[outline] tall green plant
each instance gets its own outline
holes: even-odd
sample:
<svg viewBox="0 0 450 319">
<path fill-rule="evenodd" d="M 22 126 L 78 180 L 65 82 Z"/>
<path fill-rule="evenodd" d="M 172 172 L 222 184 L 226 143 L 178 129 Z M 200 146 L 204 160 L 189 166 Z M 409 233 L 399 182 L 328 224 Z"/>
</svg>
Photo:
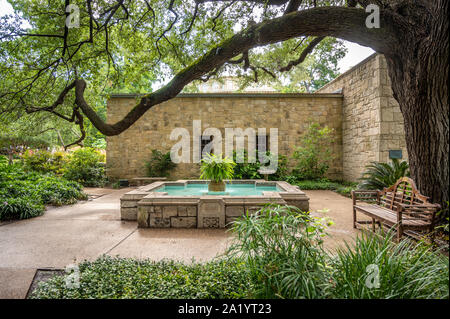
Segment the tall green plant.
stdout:
<svg viewBox="0 0 450 319">
<path fill-rule="evenodd" d="M 233 170 L 236 164 L 234 161 L 226 157 L 224 158 L 219 157 L 213 154 L 206 154 L 202 160 L 201 167 L 201 173 L 200 178 L 203 179 L 211 180 L 216 182 L 220 182 L 226 179 L 232 179 L 234 175 L 234 171 Z"/>
<path fill-rule="evenodd" d="M 333 270 L 333 279 L 329 292 L 331 298 L 360 299 L 426 299 L 449 298 L 449 258 L 440 253 L 432 251 L 431 247 L 422 242 L 414 243 L 408 240 L 404 240 L 398 244 L 393 240 L 393 233 L 383 234 L 375 234 L 367 232 L 359 236 L 354 243 L 338 249 L 330 265 Z"/>
<path fill-rule="evenodd" d="M 311 123 L 306 132 L 302 137 L 301 144 L 294 152 L 293 157 L 296 162 L 296 166 L 292 173 L 300 180 L 314 180 L 323 178 L 328 170 L 333 158 L 331 146 L 334 140 L 333 129 L 331 129 L 326 126 L 322 128 L 318 123 Z"/>
<path fill-rule="evenodd" d="M 292 207 L 269 205 L 254 215 L 247 214 L 233 223 L 232 230 L 236 235 L 236 241 L 227 252 L 232 256 L 238 256 L 245 259 L 246 265 L 255 286 L 256 298 L 324 298 L 324 293 L 329 277 L 325 260 L 326 255 L 322 247 L 323 239 L 325 235 L 325 228 L 320 219 L 315 218 Z"/>
<path fill-rule="evenodd" d="M 391 163 L 375 162 L 371 162 L 371 164 L 367 165 L 365 170 L 360 179 L 359 189 L 377 189 L 381 190 L 388 187 L 394 185 L 397 180 L 405 176 L 409 176 L 409 164 L 405 161 L 400 161 L 397 159 L 392 159 Z"/>
<path fill-rule="evenodd" d="M 171 159 L 170 152 L 164 153 L 158 150 L 152 150 L 151 159 L 146 163 L 147 173 L 148 177 L 166 177 L 169 175 L 169 171 L 177 166 Z"/>
</svg>

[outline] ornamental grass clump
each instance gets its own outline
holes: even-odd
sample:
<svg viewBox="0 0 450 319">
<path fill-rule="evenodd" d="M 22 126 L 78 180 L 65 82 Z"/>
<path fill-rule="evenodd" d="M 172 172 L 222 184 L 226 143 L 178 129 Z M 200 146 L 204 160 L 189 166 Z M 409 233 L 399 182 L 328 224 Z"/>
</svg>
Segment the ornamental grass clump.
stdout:
<svg viewBox="0 0 450 319">
<path fill-rule="evenodd" d="M 255 298 L 323 298 L 331 275 L 327 268 L 327 256 L 322 246 L 325 229 L 324 219 L 316 218 L 293 207 L 274 205 L 269 205 L 264 208 L 254 215 L 247 214 L 234 222 L 231 229 L 236 234 L 236 240 L 230 248 L 228 255 L 233 257 L 238 256 L 244 259 L 255 289 Z"/>
<path fill-rule="evenodd" d="M 331 298 L 370 299 L 449 299 L 449 258 L 438 251 L 434 251 L 431 246 L 422 242 L 416 243 L 406 239 L 397 244 L 393 238 L 394 233 L 382 234 L 374 234 L 370 232 L 365 232 L 352 243 L 338 249 L 330 265 L 333 270 L 332 280 L 329 292 Z"/>
</svg>

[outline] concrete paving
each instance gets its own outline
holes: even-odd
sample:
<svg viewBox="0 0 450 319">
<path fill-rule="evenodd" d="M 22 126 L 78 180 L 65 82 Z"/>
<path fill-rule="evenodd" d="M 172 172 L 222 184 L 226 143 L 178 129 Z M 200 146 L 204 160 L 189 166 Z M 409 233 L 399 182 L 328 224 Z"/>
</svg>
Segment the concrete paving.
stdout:
<svg viewBox="0 0 450 319">
<path fill-rule="evenodd" d="M 138 229 L 136 222 L 125 222 L 120 220 L 120 197 L 131 188 L 118 190 L 108 189 L 86 189 L 93 199 L 68 206 L 54 208 L 50 207 L 43 216 L 31 219 L 0 224 L 0 298 L 24 298 L 32 281 L 37 268 L 64 268 L 68 265 L 85 260 L 93 260 L 104 254 L 116 256 L 139 258 L 149 258 L 155 260 L 167 258 L 188 262 L 209 260 L 222 253 L 230 243 L 231 237 L 227 230 L 209 229 Z M 305 191 L 310 198 L 311 210 L 315 216 L 329 216 L 336 224 L 330 228 L 331 237 L 326 240 L 327 247 L 334 248 L 345 240 L 354 239 L 356 232 L 352 227 L 352 213 L 351 200 L 330 191 Z"/>
</svg>

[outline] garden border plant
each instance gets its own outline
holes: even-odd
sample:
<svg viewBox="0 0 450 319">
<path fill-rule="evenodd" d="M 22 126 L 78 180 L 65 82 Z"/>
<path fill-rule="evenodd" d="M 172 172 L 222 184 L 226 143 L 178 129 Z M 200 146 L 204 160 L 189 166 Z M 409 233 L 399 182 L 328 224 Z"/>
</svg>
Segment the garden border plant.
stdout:
<svg viewBox="0 0 450 319">
<path fill-rule="evenodd" d="M 44 213 L 45 205 L 61 205 L 72 204 L 79 200 L 83 200 L 87 199 L 87 195 L 82 192 L 82 186 L 76 182 L 72 181 L 68 181 L 63 178 L 50 174 L 44 174 L 36 172 L 27 172 L 18 164 L 7 165 L 0 163 L 0 220 L 24 219 L 38 216 Z"/>
<path fill-rule="evenodd" d="M 449 299 L 449 258 L 422 242 L 416 243 L 405 239 L 398 245 L 392 239 L 392 233 L 381 234 L 364 233 L 353 242 L 333 252 L 327 251 L 322 246 L 329 221 L 313 217 L 292 207 L 268 205 L 257 214 L 247 214 L 235 221 L 231 229 L 236 235 L 236 239 L 225 255 L 208 263 L 187 265 L 171 261 L 154 262 L 104 256 L 93 262 L 86 261 L 80 264 L 80 287 L 68 288 L 64 283 L 68 275 L 59 275 L 44 283 L 40 283 L 31 298 L 294 298 L 370 298 L 430 298 Z M 367 286 L 368 266 L 378 266 L 380 286 Z"/>
</svg>

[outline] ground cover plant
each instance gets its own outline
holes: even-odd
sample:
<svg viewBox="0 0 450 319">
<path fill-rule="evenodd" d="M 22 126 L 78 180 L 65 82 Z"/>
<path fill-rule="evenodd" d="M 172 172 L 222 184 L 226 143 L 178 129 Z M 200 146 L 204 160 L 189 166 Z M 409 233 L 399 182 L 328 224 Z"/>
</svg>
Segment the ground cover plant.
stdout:
<svg viewBox="0 0 450 319">
<path fill-rule="evenodd" d="M 82 186 L 74 181 L 69 181 L 63 178 L 50 174 L 45 174 L 37 172 L 28 172 L 22 168 L 19 164 L 7 165 L 0 163 L 0 220 L 23 219 L 29 218 L 41 215 L 45 209 L 45 205 L 57 205 L 72 204 L 79 200 L 88 198 L 82 191 Z"/>
<path fill-rule="evenodd" d="M 80 275 L 80 287 L 67 288 L 66 283 L 67 276 L 57 276 L 40 285 L 31 297 L 36 298 L 200 298 L 204 299 L 215 298 L 246 298 L 252 294 L 252 285 L 249 281 L 245 268 L 245 264 L 237 260 L 217 260 L 203 264 L 195 263 L 189 265 L 173 261 L 165 261 L 137 260 L 104 256 L 93 262 L 84 262 L 79 265 Z"/>
</svg>

